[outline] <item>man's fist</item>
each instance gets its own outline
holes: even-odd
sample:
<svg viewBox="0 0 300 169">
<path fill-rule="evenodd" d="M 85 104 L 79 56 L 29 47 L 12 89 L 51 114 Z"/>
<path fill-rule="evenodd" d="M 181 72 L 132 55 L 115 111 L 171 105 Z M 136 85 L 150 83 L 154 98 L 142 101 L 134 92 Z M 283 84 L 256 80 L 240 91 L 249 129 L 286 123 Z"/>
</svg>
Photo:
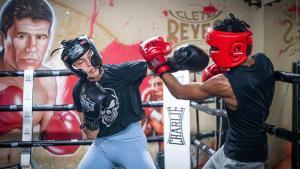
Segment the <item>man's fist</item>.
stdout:
<svg viewBox="0 0 300 169">
<path fill-rule="evenodd" d="M 212 77 L 218 74 L 221 74 L 226 72 L 226 69 L 222 69 L 215 64 L 213 64 L 205 68 L 202 72 L 202 82 L 204 82 L 211 78 Z"/>
<path fill-rule="evenodd" d="M 149 64 L 148 67 L 155 73 L 160 76 L 164 73 L 169 71 L 169 66 L 165 63 L 167 63 L 166 57 L 165 56 L 169 54 L 171 51 L 171 46 L 167 41 L 166 43 L 162 37 L 154 37 L 147 40 L 140 44 L 140 52 L 145 59 L 148 63 Z"/>
</svg>

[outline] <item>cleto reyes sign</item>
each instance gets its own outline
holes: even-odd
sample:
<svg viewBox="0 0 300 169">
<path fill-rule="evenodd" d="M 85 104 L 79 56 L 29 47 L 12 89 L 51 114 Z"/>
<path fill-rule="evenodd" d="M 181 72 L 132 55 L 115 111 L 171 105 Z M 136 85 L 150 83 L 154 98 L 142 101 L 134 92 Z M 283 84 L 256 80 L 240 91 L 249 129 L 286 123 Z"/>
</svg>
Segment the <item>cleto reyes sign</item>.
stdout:
<svg viewBox="0 0 300 169">
<path fill-rule="evenodd" d="M 223 6 L 220 2 L 214 3 L 212 1 L 208 1 L 206 4 L 205 1 L 201 1 L 201 4 L 190 4 L 192 9 L 186 10 L 170 10 L 163 12 L 168 16 L 167 23 L 167 29 L 168 41 L 172 44 L 177 44 L 182 43 L 188 41 L 203 41 L 205 37 L 206 29 L 211 26 L 220 16 L 223 12 Z"/>
</svg>

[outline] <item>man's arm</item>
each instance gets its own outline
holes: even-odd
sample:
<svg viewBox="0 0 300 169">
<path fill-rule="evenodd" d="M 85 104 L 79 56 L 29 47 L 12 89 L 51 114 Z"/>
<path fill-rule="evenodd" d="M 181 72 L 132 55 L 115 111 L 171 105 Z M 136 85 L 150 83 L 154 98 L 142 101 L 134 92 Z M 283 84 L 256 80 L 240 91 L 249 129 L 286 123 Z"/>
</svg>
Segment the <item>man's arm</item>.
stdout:
<svg viewBox="0 0 300 169">
<path fill-rule="evenodd" d="M 162 78 L 165 84 L 173 96 L 178 99 L 191 100 L 203 100 L 212 97 L 219 97 L 223 98 L 225 102 L 232 110 L 236 110 L 237 106 L 237 102 L 234 94 L 230 84 L 227 78 L 222 74 L 220 74 L 215 76 L 203 83 L 198 82 L 194 83 L 186 84 L 181 84 L 173 75 L 169 73 L 164 73 L 166 74 L 163 74 Z"/>
<path fill-rule="evenodd" d="M 173 75 L 169 73 L 164 73 L 166 74 L 163 74 L 162 78 L 165 84 L 173 96 L 178 99 L 182 99 L 186 100 L 193 99 L 202 100 L 211 97 L 209 94 L 209 93 L 202 89 L 202 85 L 203 84 L 199 83 L 181 84 Z"/>
<path fill-rule="evenodd" d="M 210 79 L 208 78 L 204 80 L 208 80 L 203 83 L 192 83 L 183 85 L 179 83 L 177 79 L 170 73 L 170 67 L 165 56 L 170 52 L 165 46 L 169 46 L 167 42 L 164 42 L 163 38 L 158 37 L 156 38 L 151 38 L 147 40 L 140 45 L 140 51 L 142 55 L 148 63 L 149 68 L 156 74 L 161 77 L 173 96 L 178 99 L 185 99 L 202 100 L 206 99 L 210 97 L 219 97 L 223 98 L 225 102 L 231 109 L 236 110 L 237 106 L 237 101 L 234 94 L 230 84 L 227 78 L 222 74 L 217 75 Z M 176 58 L 177 61 L 170 63 L 175 63 L 175 65 L 176 70 L 198 70 L 193 68 L 199 67 L 199 71 L 207 66 L 208 62 L 208 57 L 206 53 L 202 50 L 196 47 L 192 46 L 182 46 L 177 52 Z M 150 70 L 146 72 L 150 74 Z M 182 65 L 180 66 L 176 66 L 177 65 Z"/>
</svg>

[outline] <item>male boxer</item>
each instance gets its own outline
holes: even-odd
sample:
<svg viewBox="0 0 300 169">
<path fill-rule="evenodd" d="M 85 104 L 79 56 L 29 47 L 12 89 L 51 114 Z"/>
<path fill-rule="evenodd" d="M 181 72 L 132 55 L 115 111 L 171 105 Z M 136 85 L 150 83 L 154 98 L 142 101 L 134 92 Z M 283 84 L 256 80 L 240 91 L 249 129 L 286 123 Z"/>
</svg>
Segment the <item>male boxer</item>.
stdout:
<svg viewBox="0 0 300 169">
<path fill-rule="evenodd" d="M 209 160 L 204 167 L 206 169 L 235 168 L 252 169 L 264 169 L 264 162 L 267 158 L 267 139 L 265 123 L 268 116 L 274 93 L 275 79 L 273 74 L 274 68 L 269 58 L 260 52 L 251 56 L 252 40 L 252 32 L 248 29 L 249 25 L 231 15 L 227 18 L 217 23 L 208 29 L 205 40 L 211 46 L 209 54 L 215 63 L 215 65 L 207 68 L 203 73 L 204 83 L 192 83 L 184 85 L 180 84 L 174 76 L 170 74 L 166 59 L 163 54 L 150 49 L 149 46 L 155 46 L 153 41 L 147 41 L 141 44 L 141 52 L 145 59 L 149 62 L 149 66 L 156 74 L 160 75 L 173 96 L 179 99 L 189 99 L 202 100 L 215 96 L 220 97 L 224 100 L 228 115 L 229 123 L 224 146 L 217 151 Z"/>
<path fill-rule="evenodd" d="M 155 167 L 147 148 L 147 141 L 141 126 L 140 121 L 144 116 L 144 112 L 139 91 L 139 87 L 144 77 L 153 74 L 151 70 L 147 69 L 147 63 L 142 61 L 128 62 L 117 65 L 103 64 L 101 57 L 93 43 L 85 35 L 66 41 L 62 41 L 62 53 L 61 58 L 67 68 L 80 78 L 73 89 L 73 98 L 77 111 L 82 112 L 81 117 L 82 124 L 81 127 L 88 138 L 95 139 L 93 143 L 83 158 L 78 167 L 79 169 L 83 169 L 87 168 L 92 169 L 97 168 L 106 169 L 110 169 L 116 166 L 133 169 L 151 169 Z M 173 71 L 185 69 L 192 69 L 193 61 L 202 58 L 198 56 L 204 52 L 193 46 L 182 46 L 173 56 L 167 64 L 172 67 Z M 161 53 L 166 54 L 170 53 L 170 45 L 163 42 L 161 38 L 154 38 L 161 46 L 155 50 Z M 207 66 L 208 61 L 208 56 L 204 61 Z"/>
<path fill-rule="evenodd" d="M 12 0 L 6 2 L 3 6 L 1 11 L 0 26 L 0 71 L 13 71 L 31 69 L 50 70 L 41 63 L 47 51 L 53 34 L 54 14 L 48 2 L 41 0 Z M 39 111 L 33 113 L 33 127 L 39 126 L 44 139 L 70 140 L 72 138 L 82 139 L 82 134 L 78 127 L 80 123 L 74 112 L 65 111 L 63 112 L 47 112 Z M 0 141 L 16 141 L 21 140 L 22 118 L 22 112 L 4 112 L 0 114 Z M 0 105 L 22 104 L 23 90 L 23 78 L 19 77 L 2 77 L 0 84 Z M 33 104 L 44 104 L 51 105 L 55 104 L 56 95 L 57 91 L 55 78 L 35 78 L 34 83 Z M 10 149 L 8 148 L 2 148 L 0 152 L 0 167 L 17 166 L 20 160 L 21 149 L 17 148 Z M 56 155 L 71 154 L 77 150 L 78 146 L 58 146 L 56 147 L 47 147 L 47 150 Z"/>
</svg>

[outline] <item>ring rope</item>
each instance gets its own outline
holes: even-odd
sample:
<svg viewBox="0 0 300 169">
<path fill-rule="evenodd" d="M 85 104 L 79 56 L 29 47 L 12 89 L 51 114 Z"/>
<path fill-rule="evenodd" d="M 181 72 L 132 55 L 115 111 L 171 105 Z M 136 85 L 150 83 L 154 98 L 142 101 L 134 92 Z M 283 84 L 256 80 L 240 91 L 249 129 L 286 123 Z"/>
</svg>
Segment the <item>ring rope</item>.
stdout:
<svg viewBox="0 0 300 169">
<path fill-rule="evenodd" d="M 18 148 L 22 147 L 23 148 L 32 147 L 36 147 L 55 146 L 59 146 L 78 145 L 88 145 L 92 144 L 93 140 L 83 140 L 74 139 L 70 140 L 49 140 L 31 141 L 10 141 L 0 142 L 0 148 Z M 163 136 L 149 136 L 151 137 L 147 137 L 147 142 L 161 142 L 164 140 Z"/>
<path fill-rule="evenodd" d="M 62 111 L 71 110 L 75 110 L 75 108 L 74 104 L 70 104 L 54 105 L 44 105 L 46 104 L 40 105 L 35 104 L 32 106 L 32 110 L 35 111 Z M 13 111 L 22 111 L 23 109 L 23 105 L 0 105 L 0 112 Z M 162 107 L 163 105 L 163 101 L 149 101 L 147 102 L 143 102 L 142 105 L 144 107 Z M 208 100 L 198 101 L 194 103 L 197 104 L 201 104 L 210 103 L 214 103 L 215 100 L 213 99 L 206 99 Z"/>
<path fill-rule="evenodd" d="M 274 71 L 275 80 L 278 81 L 286 82 L 295 84 L 299 84 L 300 82 L 300 74 L 296 74 L 288 72 L 280 71 Z"/>
<path fill-rule="evenodd" d="M 300 74 L 297 74 L 289 72 L 279 71 L 274 71 L 275 80 L 284 82 L 300 84 Z M 58 76 L 67 76 L 72 75 L 72 72 L 70 70 L 66 69 L 67 70 L 34 70 L 34 77 L 41 77 Z M 12 76 L 13 77 L 23 77 L 24 75 L 24 71 L 0 71 L 0 77 Z"/>
<path fill-rule="evenodd" d="M 33 111 L 60 111 L 71 110 L 75 110 L 75 105 L 73 104 L 64 104 L 62 105 L 33 105 L 32 108 Z M 23 105 L 1 105 L 0 108 L 0 112 L 13 111 L 22 111 L 23 109 Z M 142 106 L 145 107 L 161 107 L 163 106 L 163 102 L 161 101 L 148 101 L 150 102 L 146 102 L 142 103 Z"/>
<path fill-rule="evenodd" d="M 60 76 L 67 76 L 72 75 L 72 72 L 69 70 L 34 70 L 33 75 L 35 77 L 43 77 Z M 23 77 L 24 75 L 24 71 L 0 71 L 0 77 L 12 76 L 13 77 Z"/>
<path fill-rule="evenodd" d="M 195 138 L 192 138 L 191 142 L 193 142 L 191 143 L 197 147 L 197 148 L 206 153 L 210 156 L 212 156 L 216 151 L 214 150 L 210 147 L 203 143 L 199 140 Z"/>
</svg>

